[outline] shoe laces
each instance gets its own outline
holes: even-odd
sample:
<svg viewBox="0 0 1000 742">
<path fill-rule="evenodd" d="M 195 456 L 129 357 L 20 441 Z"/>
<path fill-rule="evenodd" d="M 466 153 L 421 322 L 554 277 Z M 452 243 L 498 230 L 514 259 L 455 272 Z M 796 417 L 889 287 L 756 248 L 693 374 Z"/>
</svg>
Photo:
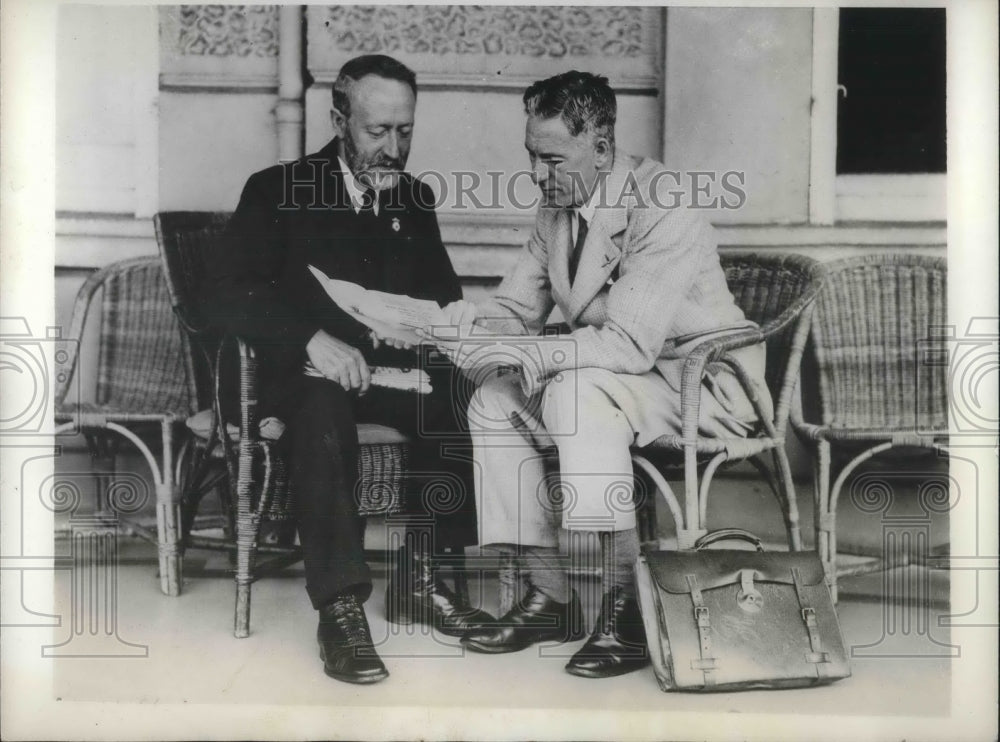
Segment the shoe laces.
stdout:
<svg viewBox="0 0 1000 742">
<path fill-rule="evenodd" d="M 346 638 L 352 643 L 361 644 L 371 644 L 371 638 L 366 616 L 360 603 L 355 599 L 349 599 L 336 603 L 334 611 L 336 619 Z"/>
<path fill-rule="evenodd" d="M 615 634 L 617 621 L 616 618 L 619 611 L 617 610 L 618 604 L 621 600 L 620 594 L 616 591 L 602 596 L 601 608 L 597 623 L 597 627 L 601 633 L 608 634 Z"/>
</svg>

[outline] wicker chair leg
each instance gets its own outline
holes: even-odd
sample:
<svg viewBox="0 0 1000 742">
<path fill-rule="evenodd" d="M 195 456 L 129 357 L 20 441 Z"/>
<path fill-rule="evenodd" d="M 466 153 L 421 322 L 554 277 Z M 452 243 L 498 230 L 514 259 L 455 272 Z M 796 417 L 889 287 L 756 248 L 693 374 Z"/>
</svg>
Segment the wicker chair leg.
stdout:
<svg viewBox="0 0 1000 742">
<path fill-rule="evenodd" d="M 187 440 L 179 453 L 175 475 L 175 480 L 178 488 L 181 513 L 180 535 L 181 539 L 181 551 L 184 552 L 202 496 L 204 492 L 197 480 L 199 472 L 199 454 Z"/>
<path fill-rule="evenodd" d="M 114 476 L 113 471 L 102 469 L 95 473 L 95 490 L 96 514 L 100 516 L 104 516 L 108 515 L 108 494 L 114 480 Z"/>
<path fill-rule="evenodd" d="M 684 528 L 685 519 L 680 504 L 663 474 L 647 459 L 639 453 L 632 453 L 633 465 L 645 475 L 654 489 L 653 494 L 648 498 L 651 516 L 651 527 L 650 540 L 641 542 L 642 548 L 657 549 L 660 545 L 656 532 L 655 517 L 655 505 L 652 501 L 658 493 L 665 501 L 671 513 L 678 535 L 678 541 L 681 541 L 680 534 Z M 693 546 L 694 538 L 691 542 Z"/>
<path fill-rule="evenodd" d="M 91 458 L 91 465 L 95 475 L 95 501 L 97 514 L 104 515 L 109 506 L 108 496 L 115 477 L 117 448 L 111 436 L 101 432 L 95 433 L 86 433 L 85 438 Z"/>
<path fill-rule="evenodd" d="M 236 586 L 236 601 L 234 623 L 234 638 L 245 638 L 249 636 L 250 607 L 251 597 L 251 584 L 249 580 L 242 580 L 237 577 Z"/>
<path fill-rule="evenodd" d="M 817 447 L 817 456 L 815 474 L 815 509 L 814 518 L 816 526 L 816 546 L 834 602 L 837 600 L 837 581 L 834 563 L 831 553 L 831 539 L 835 526 L 835 513 L 830 513 L 831 453 L 830 444 L 826 441 L 819 441 Z"/>
<path fill-rule="evenodd" d="M 637 530 L 640 544 L 643 548 L 654 549 L 658 547 L 658 541 L 656 523 L 655 492 L 645 495 L 636 508 Z"/>
<path fill-rule="evenodd" d="M 689 550 L 693 548 L 697 540 L 707 532 L 700 516 L 700 505 L 697 458 L 695 447 L 691 445 L 686 445 L 684 455 L 685 492 L 684 507 L 684 528 L 678 523 L 677 530 L 677 549 L 682 550 Z"/>
<path fill-rule="evenodd" d="M 260 521 L 258 517 L 242 514 L 237 523 L 237 561 L 235 577 L 236 589 L 236 600 L 234 620 L 234 637 L 239 638 L 245 638 L 249 636 L 251 597 L 251 590 L 256 552 L 256 544 Z"/>
<path fill-rule="evenodd" d="M 158 515 L 158 534 L 161 589 L 166 595 L 177 596 L 181 591 L 181 567 L 180 530 L 181 515 L 178 489 L 174 481 L 173 452 L 173 419 L 165 419 L 161 422 L 162 464 L 161 479 L 156 488 Z"/>
<path fill-rule="evenodd" d="M 181 591 L 180 517 L 177 488 L 170 482 L 156 484 L 157 509 L 159 568 L 162 593 L 171 596 L 178 596 Z"/>
<path fill-rule="evenodd" d="M 222 476 L 218 481 L 216 487 L 221 507 L 224 517 L 224 535 L 226 539 L 235 540 L 236 528 L 236 515 L 232 496 L 231 481 L 228 476 Z"/>
<path fill-rule="evenodd" d="M 718 469 L 728 458 L 728 454 L 724 452 L 715 455 L 708 463 L 702 474 L 698 495 L 698 523 L 704 528 L 707 522 L 707 503 L 709 490 L 715 474 Z"/>
<path fill-rule="evenodd" d="M 782 499 L 785 506 L 783 514 L 785 518 L 789 547 L 793 551 L 799 551 L 803 549 L 799 519 L 799 513 L 796 493 L 792 477 L 791 467 L 786 451 L 782 448 L 775 448 L 774 455 L 778 468 L 777 480 L 782 492 Z"/>
</svg>

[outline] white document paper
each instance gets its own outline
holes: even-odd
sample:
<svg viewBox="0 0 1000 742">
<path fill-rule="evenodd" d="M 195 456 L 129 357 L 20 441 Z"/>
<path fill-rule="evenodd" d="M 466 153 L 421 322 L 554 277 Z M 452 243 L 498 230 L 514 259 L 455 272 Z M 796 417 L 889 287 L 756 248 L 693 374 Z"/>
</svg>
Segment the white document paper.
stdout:
<svg viewBox="0 0 1000 742">
<path fill-rule="evenodd" d="M 376 366 L 370 368 L 372 385 L 404 391 L 415 392 L 421 394 L 429 394 L 432 390 L 432 384 L 430 376 L 423 369 L 404 369 L 389 367 Z M 313 364 L 307 361 L 304 368 L 304 373 L 308 376 L 320 378 L 327 378 Z"/>
<path fill-rule="evenodd" d="M 417 299 L 404 295 L 394 294 L 366 289 L 355 283 L 331 278 L 311 264 L 308 268 L 329 296 L 338 306 L 355 319 L 369 327 L 382 338 L 391 338 L 415 344 L 422 342 L 415 330 L 425 327 L 446 324 L 444 313 L 435 301 Z"/>
</svg>

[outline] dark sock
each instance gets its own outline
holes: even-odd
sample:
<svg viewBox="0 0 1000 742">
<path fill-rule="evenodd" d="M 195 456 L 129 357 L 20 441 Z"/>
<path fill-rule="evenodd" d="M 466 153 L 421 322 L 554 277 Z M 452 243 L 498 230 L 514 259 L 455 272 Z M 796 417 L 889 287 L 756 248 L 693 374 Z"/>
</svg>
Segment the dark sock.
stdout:
<svg viewBox="0 0 1000 742">
<path fill-rule="evenodd" d="M 565 566 L 559 558 L 559 549 L 555 547 L 532 547 L 524 548 L 525 560 L 527 568 L 527 577 L 531 584 L 550 598 L 561 603 L 567 603 L 570 597 L 567 572 Z"/>
<path fill-rule="evenodd" d="M 637 530 L 633 528 L 624 531 L 601 532 L 603 574 L 602 583 L 602 590 L 606 595 L 614 586 L 619 586 L 627 597 L 636 598 L 636 593 L 634 570 L 634 565 L 640 553 L 640 547 Z"/>
</svg>

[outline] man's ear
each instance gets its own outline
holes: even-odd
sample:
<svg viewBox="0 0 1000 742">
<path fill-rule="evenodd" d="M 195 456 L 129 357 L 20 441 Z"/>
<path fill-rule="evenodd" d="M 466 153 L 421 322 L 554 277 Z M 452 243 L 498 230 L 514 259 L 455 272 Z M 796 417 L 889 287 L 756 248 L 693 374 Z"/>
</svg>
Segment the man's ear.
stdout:
<svg viewBox="0 0 1000 742">
<path fill-rule="evenodd" d="M 331 124 L 333 132 L 336 137 L 343 137 L 346 130 L 346 118 L 336 107 L 332 107 L 330 112 Z"/>
<path fill-rule="evenodd" d="M 599 136 L 594 139 L 595 165 L 597 169 L 602 169 L 611 164 L 613 157 L 613 153 L 610 141 L 605 137 Z"/>
</svg>

